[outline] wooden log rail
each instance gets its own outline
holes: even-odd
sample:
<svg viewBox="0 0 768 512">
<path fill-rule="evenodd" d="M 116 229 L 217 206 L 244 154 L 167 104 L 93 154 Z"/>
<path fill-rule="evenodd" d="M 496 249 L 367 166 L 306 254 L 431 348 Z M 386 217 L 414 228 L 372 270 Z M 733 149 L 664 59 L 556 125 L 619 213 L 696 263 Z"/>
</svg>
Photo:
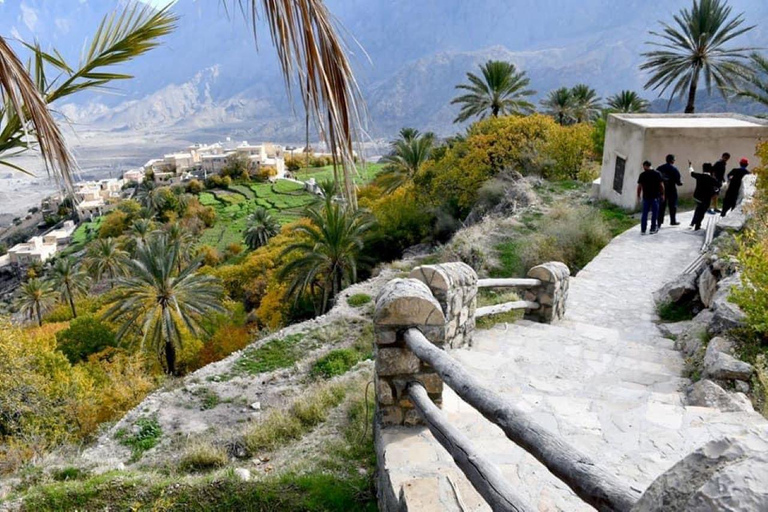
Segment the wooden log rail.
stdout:
<svg viewBox="0 0 768 512">
<path fill-rule="evenodd" d="M 500 304 L 482 307 L 477 309 L 474 317 L 479 318 L 491 315 L 505 313 L 514 310 L 537 310 L 540 306 L 537 302 L 525 301 L 513 301 Z"/>
<path fill-rule="evenodd" d="M 538 279 L 526 278 L 495 278 L 491 279 L 479 279 L 477 284 L 478 288 L 509 288 L 513 287 L 528 288 L 537 287 L 542 285 L 542 281 Z"/>
<path fill-rule="evenodd" d="M 418 328 L 408 328 L 403 335 L 406 346 L 423 362 L 431 366 L 447 385 L 453 389 L 464 401 L 476 409 L 487 419 L 502 429 L 508 438 L 534 456 L 557 477 L 566 484 L 584 501 L 602 512 L 629 512 L 640 497 L 640 492 L 633 489 L 599 467 L 596 462 L 560 437 L 550 432 L 535 422 L 526 412 L 504 400 L 501 396 L 483 387 L 480 382 L 444 351 L 429 342 Z M 452 456 L 456 457 L 457 451 L 452 451 Z"/>
<path fill-rule="evenodd" d="M 497 467 L 477 451 L 467 437 L 449 423 L 438 407 L 431 401 L 425 388 L 419 382 L 413 382 L 408 385 L 408 394 L 415 407 L 419 412 L 435 438 L 452 456 L 458 467 L 462 470 L 474 487 L 495 512 L 535 512 L 535 508 L 519 497 Z"/>
</svg>

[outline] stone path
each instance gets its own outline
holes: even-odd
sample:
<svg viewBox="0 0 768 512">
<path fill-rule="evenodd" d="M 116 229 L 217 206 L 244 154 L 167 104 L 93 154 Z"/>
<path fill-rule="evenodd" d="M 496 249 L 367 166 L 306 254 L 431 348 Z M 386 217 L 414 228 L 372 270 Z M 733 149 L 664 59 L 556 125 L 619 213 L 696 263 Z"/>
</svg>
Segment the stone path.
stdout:
<svg viewBox="0 0 768 512">
<path fill-rule="evenodd" d="M 559 434 L 639 491 L 644 490 L 654 479 L 694 449 L 708 441 L 751 428 L 768 428 L 768 423 L 756 413 L 725 413 L 715 409 L 684 406 L 682 389 L 690 382 L 682 376 L 684 360 L 671 341 L 662 337 L 656 325 L 652 293 L 681 272 L 695 258 L 703 240 L 703 233 L 668 227 L 657 235 L 641 237 L 638 227 L 616 238 L 576 277 L 571 279 L 566 319 L 556 326 L 524 322 L 476 332 L 472 349 L 453 351 L 453 355 L 487 386 L 527 410 L 542 425 Z M 411 511 L 460 511 L 457 494 L 467 510 L 490 510 L 427 430 L 393 430 L 384 433 L 386 462 L 394 490 L 402 488 Z M 477 447 L 499 467 L 515 488 L 541 511 L 572 511 L 591 510 L 538 462 L 506 438 L 500 429 L 488 422 L 446 387 L 443 409 L 451 421 L 475 443 Z M 689 217 L 682 216 L 682 226 L 688 225 Z"/>
</svg>

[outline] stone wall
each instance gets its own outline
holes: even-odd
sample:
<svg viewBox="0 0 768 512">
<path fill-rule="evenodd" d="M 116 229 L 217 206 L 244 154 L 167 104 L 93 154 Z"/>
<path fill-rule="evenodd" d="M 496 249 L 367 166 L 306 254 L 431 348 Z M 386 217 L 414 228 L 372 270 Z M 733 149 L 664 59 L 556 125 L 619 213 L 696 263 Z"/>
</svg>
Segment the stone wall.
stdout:
<svg viewBox="0 0 768 512">
<path fill-rule="evenodd" d="M 447 348 L 459 348 L 470 346 L 475 326 L 475 315 L 478 277 L 474 270 L 467 264 L 458 262 L 435 265 L 428 265 L 417 267 L 411 272 L 409 277 L 420 281 L 427 285 L 441 307 L 446 318 L 445 337 L 445 344 Z"/>
<path fill-rule="evenodd" d="M 525 315 L 526 319 L 543 323 L 553 323 L 561 320 L 565 313 L 565 307 L 568 294 L 570 272 L 566 264 L 559 262 L 548 262 L 532 268 L 527 274 L 528 278 L 540 279 L 542 286 L 531 288 L 523 295 L 525 300 L 539 303 L 540 307 L 536 310 L 527 310 Z"/>
</svg>

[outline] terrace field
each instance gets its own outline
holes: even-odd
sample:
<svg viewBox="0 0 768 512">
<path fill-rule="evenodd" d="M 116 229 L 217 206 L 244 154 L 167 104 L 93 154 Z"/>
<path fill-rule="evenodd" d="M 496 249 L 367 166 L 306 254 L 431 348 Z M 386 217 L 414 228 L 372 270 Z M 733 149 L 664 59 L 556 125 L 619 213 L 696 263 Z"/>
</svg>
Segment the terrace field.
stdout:
<svg viewBox="0 0 768 512">
<path fill-rule="evenodd" d="M 294 173 L 297 179 L 305 181 L 312 177 L 318 182 L 333 179 L 333 166 L 326 166 L 315 168 L 303 168 Z M 384 166 L 383 164 L 366 163 L 358 166 L 358 176 L 355 177 L 355 182 L 359 185 L 363 185 L 368 183 L 374 179 L 377 174 L 381 171 Z"/>
</svg>

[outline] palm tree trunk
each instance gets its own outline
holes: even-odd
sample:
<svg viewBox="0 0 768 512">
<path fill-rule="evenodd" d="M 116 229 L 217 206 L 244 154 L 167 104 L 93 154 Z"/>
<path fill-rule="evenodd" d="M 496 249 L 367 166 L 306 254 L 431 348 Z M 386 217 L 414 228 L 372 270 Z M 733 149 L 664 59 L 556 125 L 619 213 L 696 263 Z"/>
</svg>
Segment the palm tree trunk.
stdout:
<svg viewBox="0 0 768 512">
<path fill-rule="evenodd" d="M 170 375 L 175 375 L 175 371 L 176 369 L 175 365 L 176 359 L 176 352 L 175 347 L 172 341 L 168 340 L 165 344 L 165 353 L 167 372 Z"/>
<path fill-rule="evenodd" d="M 41 304 L 37 303 L 35 305 L 35 310 L 39 326 L 42 327 L 42 318 L 40 305 Z"/>
<path fill-rule="evenodd" d="M 699 78 L 700 70 L 697 65 L 694 69 L 690 85 L 689 87 L 688 100 L 685 110 L 685 114 L 693 114 L 695 111 L 695 101 L 698 83 Z"/>
<path fill-rule="evenodd" d="M 491 108 L 492 112 L 492 116 L 495 118 L 496 117 L 498 117 L 499 113 L 500 110 L 498 105 L 494 104 L 493 104 Z"/>
<path fill-rule="evenodd" d="M 68 300 L 72 311 L 73 317 L 73 318 L 77 318 L 77 314 L 72 294 L 71 289 L 69 283 L 66 283 L 66 287 Z"/>
</svg>

